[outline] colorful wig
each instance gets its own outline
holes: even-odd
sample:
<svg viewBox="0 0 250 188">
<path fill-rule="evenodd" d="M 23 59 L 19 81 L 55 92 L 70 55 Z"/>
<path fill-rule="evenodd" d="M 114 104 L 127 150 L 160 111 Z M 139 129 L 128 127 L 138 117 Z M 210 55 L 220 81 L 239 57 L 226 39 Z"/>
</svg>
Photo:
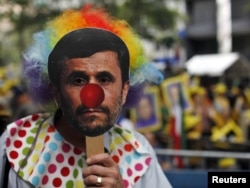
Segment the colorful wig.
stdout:
<svg viewBox="0 0 250 188">
<path fill-rule="evenodd" d="M 67 10 L 57 17 L 48 23 L 43 31 L 34 34 L 34 42 L 24 55 L 24 72 L 31 95 L 35 102 L 46 104 L 53 102 L 53 98 L 49 90 L 49 80 L 47 67 L 49 54 L 61 37 L 73 30 L 89 27 L 101 28 L 112 32 L 122 39 L 128 48 L 130 57 L 130 89 L 128 94 L 126 103 L 123 107 L 130 108 L 137 103 L 138 99 L 142 93 L 144 83 L 149 82 L 158 84 L 163 80 L 163 76 L 160 71 L 155 68 L 150 62 L 148 62 L 144 54 L 142 45 L 138 36 L 133 31 L 129 25 L 123 20 L 119 20 L 115 19 L 102 8 L 98 8 L 88 4 L 88 5 L 83 6 L 81 10 Z"/>
</svg>

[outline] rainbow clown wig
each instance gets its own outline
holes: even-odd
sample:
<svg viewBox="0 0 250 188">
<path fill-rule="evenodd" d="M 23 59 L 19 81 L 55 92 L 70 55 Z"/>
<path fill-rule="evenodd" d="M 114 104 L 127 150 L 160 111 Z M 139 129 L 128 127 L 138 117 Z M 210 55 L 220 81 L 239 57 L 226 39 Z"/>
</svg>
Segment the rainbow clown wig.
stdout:
<svg viewBox="0 0 250 188">
<path fill-rule="evenodd" d="M 159 84 L 163 78 L 163 76 L 160 71 L 155 68 L 150 62 L 148 62 L 143 52 L 143 48 L 138 37 L 124 20 L 117 20 L 110 16 L 106 11 L 101 8 L 94 7 L 91 5 L 84 5 L 81 10 L 67 10 L 51 21 L 47 23 L 45 29 L 42 31 L 34 34 L 34 42 L 24 55 L 24 75 L 26 78 L 29 90 L 32 97 L 35 102 L 47 105 L 53 104 L 53 98 L 49 90 L 50 78 L 48 72 L 48 59 L 56 45 L 58 47 L 58 41 L 72 31 L 81 30 L 85 28 L 96 28 L 108 31 L 121 39 L 125 44 L 129 53 L 129 59 L 130 69 L 129 71 L 130 89 L 128 93 L 127 100 L 124 107 L 129 108 L 133 107 L 136 103 L 142 92 L 145 83 L 147 82 Z M 97 46 L 100 44 L 93 44 Z"/>
</svg>

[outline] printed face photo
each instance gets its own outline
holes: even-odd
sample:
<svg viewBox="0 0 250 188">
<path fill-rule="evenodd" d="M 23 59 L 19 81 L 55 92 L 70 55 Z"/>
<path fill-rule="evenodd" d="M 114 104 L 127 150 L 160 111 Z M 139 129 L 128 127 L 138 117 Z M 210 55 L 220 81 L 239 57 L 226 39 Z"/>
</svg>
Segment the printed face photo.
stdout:
<svg viewBox="0 0 250 188">
<path fill-rule="evenodd" d="M 145 91 L 143 95 L 140 99 L 135 109 L 131 110 L 132 119 L 134 123 L 136 129 L 141 132 L 145 132 L 159 129 L 161 126 L 161 116 L 160 95 L 160 91 L 158 87 L 156 86 L 148 86 Z"/>
<path fill-rule="evenodd" d="M 189 96 L 187 90 L 186 91 L 187 86 L 185 86 L 186 82 L 186 77 L 182 75 L 174 77 L 164 80 L 162 84 L 161 85 L 162 92 L 163 94 L 163 98 L 164 102 L 169 109 L 171 109 L 175 106 L 177 105 L 181 106 L 184 110 L 190 108 L 190 101 Z"/>
</svg>

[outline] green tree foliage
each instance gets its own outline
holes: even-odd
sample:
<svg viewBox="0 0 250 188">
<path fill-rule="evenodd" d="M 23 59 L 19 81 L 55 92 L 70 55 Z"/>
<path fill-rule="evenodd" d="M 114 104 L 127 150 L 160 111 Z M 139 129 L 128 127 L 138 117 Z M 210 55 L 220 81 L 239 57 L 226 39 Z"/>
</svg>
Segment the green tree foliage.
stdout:
<svg viewBox="0 0 250 188">
<path fill-rule="evenodd" d="M 0 10 L 0 21 L 7 20 L 12 24 L 12 28 L 4 32 L 0 37 L 0 58 L 4 60 L 0 64 L 5 64 L 11 62 L 17 63 L 21 61 L 21 55 L 30 43 L 32 39 L 32 33 L 42 29 L 46 21 L 59 14 L 61 10 L 59 6 L 56 10 L 50 3 L 53 2 L 59 4 L 63 1 L 52 0 L 54 1 L 44 0 L 39 0 L 40 4 L 37 5 L 38 0 L 1 0 L 0 7 L 5 7 Z M 175 39 L 176 20 L 184 17 L 181 14 L 175 10 L 167 8 L 163 0 L 122 0 L 112 1 L 114 0 L 93 1 L 79 0 L 79 4 L 89 2 L 103 6 L 116 17 L 126 20 L 134 29 L 138 34 L 145 38 L 150 39 L 156 42 L 165 42 L 172 43 Z"/>
<path fill-rule="evenodd" d="M 0 56 L 2 60 L 0 65 L 11 63 L 19 63 L 21 60 L 21 56 L 23 52 L 27 47 L 30 43 L 32 39 L 31 34 L 41 29 L 46 21 L 52 17 L 58 14 L 60 12 L 57 10 L 51 10 L 46 6 L 42 6 L 36 7 L 32 0 L 6 0 L 5 2 L 1 2 L 0 5 L 2 7 L 2 11 L 0 13 L 0 21 L 5 20 L 10 23 L 12 27 L 3 33 L 0 39 Z M 4 30 L 4 28 L 1 29 Z"/>
<path fill-rule="evenodd" d="M 120 18 L 125 19 L 136 31 L 139 35 L 147 39 L 153 40 L 154 42 L 161 43 L 169 44 L 170 41 L 173 42 L 176 40 L 176 26 L 177 20 L 181 20 L 185 21 L 186 17 L 176 10 L 166 7 L 166 0 L 156 0 L 158 1 L 152 0 L 125 0 L 120 3 L 115 4 L 111 1 L 103 1 L 103 5 L 115 15 Z M 178 0 L 175 1 L 178 2 Z M 165 42 L 168 41 L 168 43 Z"/>
</svg>

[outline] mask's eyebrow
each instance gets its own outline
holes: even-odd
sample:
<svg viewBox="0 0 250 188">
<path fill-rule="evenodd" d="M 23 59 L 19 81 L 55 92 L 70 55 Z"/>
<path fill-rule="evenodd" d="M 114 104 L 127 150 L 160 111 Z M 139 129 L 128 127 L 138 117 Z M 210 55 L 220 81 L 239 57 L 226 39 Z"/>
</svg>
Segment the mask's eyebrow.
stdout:
<svg viewBox="0 0 250 188">
<path fill-rule="evenodd" d="M 68 78 L 71 80 L 72 79 L 77 78 L 75 77 L 80 77 L 86 79 L 86 80 L 90 78 L 89 77 L 86 73 L 85 71 L 75 71 L 71 72 Z"/>
<path fill-rule="evenodd" d="M 101 79 L 106 78 L 113 82 L 114 81 L 116 80 L 115 76 L 109 72 L 107 71 L 102 71 L 98 73 L 97 73 L 96 77 L 97 79 Z"/>
</svg>

